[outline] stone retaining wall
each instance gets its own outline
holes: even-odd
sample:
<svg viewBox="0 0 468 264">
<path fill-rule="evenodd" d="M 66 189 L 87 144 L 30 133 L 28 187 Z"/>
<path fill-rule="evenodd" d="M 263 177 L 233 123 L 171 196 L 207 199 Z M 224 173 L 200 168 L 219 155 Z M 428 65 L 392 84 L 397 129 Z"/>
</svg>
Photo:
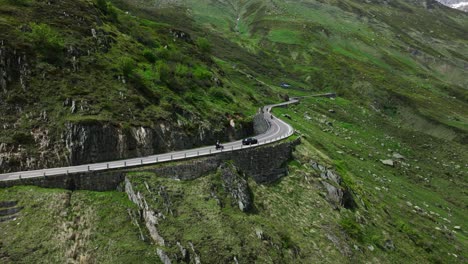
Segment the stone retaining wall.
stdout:
<svg viewBox="0 0 468 264">
<path fill-rule="evenodd" d="M 239 151 L 227 152 L 207 157 L 199 158 L 164 164 L 157 166 L 150 166 L 123 170 L 119 169 L 102 172 L 90 172 L 59 175 L 0 182 L 0 188 L 5 188 L 20 185 L 31 185 L 50 188 L 59 188 L 73 190 L 81 190 L 104 191 L 115 190 L 124 181 L 126 173 L 132 171 L 148 171 L 153 172 L 160 177 L 164 177 L 183 180 L 192 180 L 216 171 L 219 166 L 225 161 L 232 161 L 241 171 L 254 179 L 257 183 L 271 183 L 286 175 L 287 171 L 286 165 L 287 161 L 291 159 L 293 149 L 299 142 L 298 140 L 293 142 L 284 142 L 258 147 L 249 148 Z"/>
</svg>

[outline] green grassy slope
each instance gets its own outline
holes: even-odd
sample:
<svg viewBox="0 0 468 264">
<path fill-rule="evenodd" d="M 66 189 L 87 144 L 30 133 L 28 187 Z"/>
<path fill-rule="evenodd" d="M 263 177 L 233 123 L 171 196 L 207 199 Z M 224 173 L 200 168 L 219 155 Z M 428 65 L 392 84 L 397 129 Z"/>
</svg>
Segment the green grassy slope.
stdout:
<svg viewBox="0 0 468 264">
<path fill-rule="evenodd" d="M 73 192 L 62 190 L 54 190 L 31 187 L 17 187 L 0 190 L 0 201 L 18 201 L 18 206 L 23 209 L 14 216 L 13 220 L 0 223 L 1 236 L 0 245 L 0 262 L 5 263 L 69 263 L 125 263 L 134 262 L 137 258 L 142 263 L 158 263 L 159 259 L 151 244 L 148 234 L 139 221 L 137 208 L 128 199 L 124 193 L 96 193 L 83 191 Z"/>
<path fill-rule="evenodd" d="M 160 3 L 154 12 L 167 13 L 163 20 L 171 21 L 180 27 L 204 32 L 214 44 L 215 56 L 233 61 L 250 74 L 266 80 L 271 84 L 287 81 L 311 91 L 332 90 L 357 102 L 364 103 L 381 110 L 401 106 L 408 106 L 426 121 L 441 124 L 462 133 L 459 137 L 463 140 L 466 129 L 466 116 L 467 82 L 466 76 L 468 21 L 465 13 L 437 5 L 427 5 L 395 1 L 388 5 L 377 2 L 362 3 L 362 1 L 250 1 L 184 1 L 176 15 L 189 17 L 190 24 L 174 19 L 170 14 L 171 4 Z M 242 54 L 236 59 L 229 56 L 231 47 L 220 40 L 220 36 L 226 37 L 250 53 L 252 60 L 261 59 L 263 66 L 251 65 L 248 58 L 243 59 Z M 151 5 L 145 5 L 145 1 L 138 1 L 139 7 L 151 10 Z M 131 9 L 133 1 L 118 1 L 119 3 L 126 2 Z"/>
<path fill-rule="evenodd" d="M 272 93 L 266 89 L 254 93 L 248 79 L 242 76 L 226 78 L 224 70 L 211 57 L 211 44 L 204 39 L 189 35 L 179 36 L 172 25 L 127 14 L 109 3 L 99 6 L 98 1 L 61 1 L 50 5 L 41 1 L 17 1 L 1 0 L 0 5 L 1 20 L 0 24 L 3 53 L 7 55 L 5 63 L 18 59 L 13 54 L 23 54 L 26 62 L 24 74 L 20 77 L 17 70 L 7 71 L 7 87 L 2 93 L 0 108 L 3 114 L 1 120 L 6 129 L 0 131 L 2 143 L 21 144 L 33 148 L 38 147 L 22 136 L 34 129 L 48 130 L 52 138 L 58 141 L 66 123 L 109 123 L 123 127 L 134 126 L 154 126 L 162 122 L 185 124 L 187 130 L 207 122 L 214 128 L 227 125 L 226 116 L 235 116 L 241 120 L 254 112 L 259 102 Z M 13 131 L 20 135 L 15 138 Z"/>
<path fill-rule="evenodd" d="M 323 92 L 337 92 L 338 99 L 303 98 L 301 104 L 285 109 L 274 109 L 277 115 L 287 114 L 302 141 L 288 167 L 290 175 L 270 186 L 258 185 L 249 179 L 254 199 L 255 211 L 248 214 L 240 212 L 223 189 L 219 173 L 188 182 L 173 181 L 148 174 L 133 174 L 130 178 L 136 189 L 146 196 L 152 208 L 166 216 L 157 226 L 167 243 L 164 249 L 170 257 L 179 255 L 178 241 L 188 249 L 191 242 L 202 262 L 215 263 L 223 262 L 298 263 L 374 262 L 379 263 L 464 263 L 467 259 L 467 197 L 468 83 L 466 66 L 468 62 L 468 14 L 425 1 L 360 1 L 356 0 L 246 1 L 189 0 L 183 1 L 112 0 L 107 8 L 90 1 L 61 1 L 54 10 L 41 1 L 0 1 L 0 30 L 7 46 L 23 51 L 35 62 L 25 91 L 17 81 L 0 98 L 1 120 L 11 128 L 0 130 L 2 142 L 30 142 L 27 137 L 14 136 L 13 128 L 27 133 L 33 128 L 44 126 L 58 131 L 65 122 L 110 122 L 124 126 L 157 124 L 158 120 L 173 122 L 217 123 L 223 115 L 249 117 L 261 104 L 280 101 L 287 96 L 306 96 Z M 90 230 L 102 230 L 114 243 L 99 235 L 90 236 L 80 252 L 94 260 L 112 263 L 114 251 L 130 262 L 138 254 L 144 255 L 148 262 L 154 259 L 155 246 L 138 240 L 137 228 L 126 218 L 127 208 L 134 209 L 121 194 L 79 192 L 71 194 L 73 213 L 96 219 Z M 45 226 L 55 226 L 71 217 L 68 213 L 49 221 L 42 207 L 58 208 L 69 192 L 25 188 L 0 190 L 0 200 L 22 200 L 26 229 L 14 229 L 15 222 L 0 223 L 8 238 L 1 240 L 0 253 L 12 260 L 23 254 L 34 259 L 39 253 L 52 261 L 65 259 L 68 247 L 51 246 L 49 251 L 34 250 L 33 244 L 45 243 L 33 235 Z M 312 167 L 312 160 L 336 170 L 350 189 L 358 207 L 351 209 L 335 208 L 327 200 L 320 176 Z M 30 206 L 21 197 L 30 197 L 39 208 L 39 221 L 32 222 Z M 62 104 L 69 97 L 85 108 L 74 114 Z M 187 32 L 193 41 L 174 38 L 170 30 Z M 38 113 L 47 110 L 48 120 L 28 117 Z M 73 70 L 73 56 L 79 57 L 78 70 Z M 105 226 L 122 226 L 122 234 Z M 281 82 L 291 83 L 290 89 L 279 88 Z M 394 166 L 384 165 L 381 160 L 394 160 Z M 162 199 L 159 191 L 162 186 L 168 196 Z M 405 158 L 394 158 L 397 153 Z"/>
<path fill-rule="evenodd" d="M 305 176 L 310 169 L 310 160 L 320 160 L 336 168 L 349 186 L 351 186 L 359 202 L 355 212 L 348 211 L 342 212 L 341 219 L 349 219 L 357 224 L 350 229 L 345 226 L 346 233 L 358 243 L 372 246 L 377 249 L 370 254 L 378 257 L 380 261 L 398 262 L 405 258 L 433 263 L 444 262 L 457 262 L 467 257 L 464 252 L 467 247 L 466 231 L 455 230 L 455 226 L 463 226 L 466 221 L 466 177 L 468 172 L 465 162 L 467 158 L 466 145 L 446 141 L 401 127 L 398 118 L 385 118 L 343 99 L 332 100 L 326 99 L 304 99 L 300 105 L 289 109 L 278 109 L 277 114 L 288 114 L 293 118 L 289 121 L 303 137 L 302 143 L 297 152 L 297 158 L 300 163 L 299 169 Z M 385 242 L 390 239 L 396 245 L 393 251 L 385 248 Z M 394 168 L 385 165 L 380 161 L 390 159 L 396 162 Z M 399 161 L 393 157 L 395 153 L 403 155 L 404 159 Z M 328 109 L 333 109 L 336 113 L 330 113 Z"/>
</svg>

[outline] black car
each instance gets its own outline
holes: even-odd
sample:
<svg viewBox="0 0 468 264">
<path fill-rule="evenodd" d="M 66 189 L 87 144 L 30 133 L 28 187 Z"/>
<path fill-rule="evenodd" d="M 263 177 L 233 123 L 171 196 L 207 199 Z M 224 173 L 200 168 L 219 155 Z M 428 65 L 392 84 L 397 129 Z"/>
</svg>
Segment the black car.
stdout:
<svg viewBox="0 0 468 264">
<path fill-rule="evenodd" d="M 242 142 L 243 145 L 248 145 L 257 144 L 258 142 L 259 141 L 255 138 L 245 138 L 247 139 L 243 139 Z"/>
</svg>

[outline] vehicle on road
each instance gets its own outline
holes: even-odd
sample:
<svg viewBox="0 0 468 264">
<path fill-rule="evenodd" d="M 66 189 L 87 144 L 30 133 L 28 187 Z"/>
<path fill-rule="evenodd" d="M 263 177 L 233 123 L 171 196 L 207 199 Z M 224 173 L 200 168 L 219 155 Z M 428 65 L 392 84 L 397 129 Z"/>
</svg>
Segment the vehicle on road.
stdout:
<svg viewBox="0 0 468 264">
<path fill-rule="evenodd" d="M 216 150 L 224 150 L 224 146 L 220 144 L 218 144 L 215 146 Z"/>
<path fill-rule="evenodd" d="M 255 138 L 251 137 L 250 138 L 246 138 L 242 140 L 242 144 L 244 145 L 248 145 L 257 144 L 258 142 L 259 141 Z"/>
<path fill-rule="evenodd" d="M 223 150 L 224 148 L 224 146 L 219 142 L 221 141 L 217 140 L 215 145 L 215 149 L 218 150 Z"/>
</svg>

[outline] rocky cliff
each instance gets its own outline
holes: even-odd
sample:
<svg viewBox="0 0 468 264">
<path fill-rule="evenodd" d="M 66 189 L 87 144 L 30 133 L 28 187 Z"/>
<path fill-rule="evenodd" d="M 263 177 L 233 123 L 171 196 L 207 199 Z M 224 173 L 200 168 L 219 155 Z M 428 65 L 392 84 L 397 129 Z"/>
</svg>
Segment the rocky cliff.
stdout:
<svg viewBox="0 0 468 264">
<path fill-rule="evenodd" d="M 44 168 L 63 165 L 75 165 L 135 157 L 167 152 L 173 150 L 190 149 L 198 146 L 214 144 L 215 140 L 227 141 L 238 139 L 252 134 L 253 126 L 250 122 L 238 124 L 234 127 L 230 126 L 217 130 L 201 127 L 194 131 L 187 130 L 180 126 L 174 126 L 167 122 L 155 127 L 131 127 L 125 128 L 110 124 L 93 123 L 89 124 L 78 124 L 68 123 L 59 138 L 55 139 L 49 137 L 47 131 L 36 131 L 32 133 L 34 137 L 34 143 L 40 150 L 40 156 L 31 158 L 28 154 L 28 149 L 19 145 L 0 143 L 0 172 L 6 172 L 18 170 L 27 170 Z"/>
</svg>

